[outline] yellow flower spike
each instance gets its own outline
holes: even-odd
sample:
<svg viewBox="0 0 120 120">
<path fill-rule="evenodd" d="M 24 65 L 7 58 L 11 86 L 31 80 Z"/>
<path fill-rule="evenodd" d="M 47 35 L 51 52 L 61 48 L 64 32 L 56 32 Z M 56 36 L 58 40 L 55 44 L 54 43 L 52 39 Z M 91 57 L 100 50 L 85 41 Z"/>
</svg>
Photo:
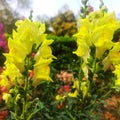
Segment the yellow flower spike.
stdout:
<svg viewBox="0 0 120 120">
<path fill-rule="evenodd" d="M 41 31 L 45 29 L 46 28 L 41 28 L 41 26 L 44 27 L 46 27 L 38 22 L 32 22 L 26 19 L 27 20 L 25 20 L 21 22 L 19 23 L 21 23 L 18 27 L 17 32 L 19 36 L 19 39 L 22 43 L 28 50 L 29 53 L 33 44 L 33 43 L 37 43 L 36 44 L 38 47 L 39 45 L 43 40 L 44 39 L 40 39 L 40 37 L 44 31 Z"/>
<path fill-rule="evenodd" d="M 15 32 L 15 30 L 13 30 L 13 35 L 11 39 L 10 37 L 8 41 L 9 53 L 4 54 L 6 58 L 6 63 L 5 63 L 7 66 L 7 63 L 14 64 L 18 70 L 21 74 L 24 72 L 25 72 L 25 68 L 26 62 L 30 63 L 29 64 L 28 67 L 31 63 L 32 64 L 30 60 L 33 59 L 35 60 L 35 64 L 34 62 L 33 67 L 34 74 L 32 78 L 33 82 L 33 84 L 35 87 L 39 84 L 41 80 L 47 80 L 52 81 L 52 80 L 49 75 L 50 74 L 50 70 L 49 65 L 52 61 L 53 58 L 56 58 L 52 55 L 52 51 L 49 45 L 54 41 L 52 40 L 47 40 L 46 38 L 46 34 L 44 34 L 45 30 L 45 24 L 41 24 L 41 23 L 37 21 L 35 22 L 25 19 L 24 21 L 20 20 L 19 19 L 16 23 L 17 28 Z M 32 54 L 31 52 L 35 53 L 34 57 L 33 58 L 25 58 Z M 14 76 L 12 80 L 14 81 Z M 11 74 L 10 77 L 14 74 Z M 25 61 L 26 59 L 28 60 L 26 61 Z M 34 49 L 33 47 L 34 44 Z M 29 62 L 28 61 L 29 60 Z"/>
<path fill-rule="evenodd" d="M 93 45 L 97 48 L 96 49 L 95 53 L 97 58 L 101 58 L 102 57 L 104 52 L 107 50 L 111 49 L 114 45 L 112 41 L 111 41 L 113 37 L 114 32 L 119 28 L 120 28 L 120 21 L 118 20 L 116 20 L 115 14 L 114 12 L 110 13 L 104 13 L 101 11 L 97 11 L 90 13 L 88 17 L 84 19 L 80 19 L 80 28 L 77 34 L 74 35 L 77 39 L 78 48 L 77 49 L 74 53 L 78 55 L 79 57 L 83 58 L 83 59 L 86 64 L 87 58 L 91 57 L 90 56 L 90 50 L 89 50 L 91 45 Z M 112 56 L 114 54 L 111 54 L 107 60 L 109 60 L 109 64 L 112 61 L 117 62 L 117 58 L 119 60 L 117 57 L 117 54 L 115 54 L 115 60 Z M 106 64 L 105 69 L 106 69 L 108 65 L 107 65 L 105 61 L 104 60 L 104 64 Z M 111 60 L 108 59 L 110 58 Z"/>
<path fill-rule="evenodd" d="M 45 31 L 45 25 L 38 22 L 39 21 L 33 22 L 32 21 L 25 19 L 27 20 L 22 21 L 20 20 L 16 22 L 17 28 L 16 32 L 13 32 L 13 40 L 19 40 L 26 49 L 27 47 L 27 52 L 30 52 L 33 44 L 36 43 L 37 47 L 38 47 L 40 43 L 44 40 L 42 37 L 42 39 L 39 37 L 43 36 L 45 38 L 46 36 L 47 35 L 43 34 Z"/>
</svg>

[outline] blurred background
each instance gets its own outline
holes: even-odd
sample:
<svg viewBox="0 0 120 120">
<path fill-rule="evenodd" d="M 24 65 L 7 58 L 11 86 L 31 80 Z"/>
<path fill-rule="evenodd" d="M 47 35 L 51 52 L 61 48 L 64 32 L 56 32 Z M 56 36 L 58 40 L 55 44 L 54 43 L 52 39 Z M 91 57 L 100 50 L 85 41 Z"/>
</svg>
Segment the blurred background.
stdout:
<svg viewBox="0 0 120 120">
<path fill-rule="evenodd" d="M 57 16 L 61 17 L 62 14 L 66 12 L 66 16 L 72 16 L 72 19 L 79 19 L 80 15 L 80 8 L 82 5 L 81 0 L 43 0 L 45 1 L 41 0 L 0 0 L 0 21 L 4 26 L 4 31 L 8 33 L 11 33 L 12 29 L 15 27 L 14 24 L 17 19 L 21 19 L 28 18 L 30 15 L 30 10 L 32 14 L 32 19 L 35 20 L 39 20 L 43 22 L 46 21 L 47 25 L 50 21 L 52 22 L 57 19 L 54 18 Z M 120 4 L 120 0 L 103 0 L 104 3 L 107 7 L 109 12 L 110 11 L 115 11 L 116 15 L 116 16 L 119 20 L 120 16 L 119 6 Z M 94 10 L 95 10 L 99 9 L 100 1 L 102 0 L 89 0 L 88 4 L 94 8 Z M 70 12 L 67 12 L 68 11 Z"/>
<path fill-rule="evenodd" d="M 66 63 L 68 69 L 68 60 L 70 55 L 74 58 L 69 62 L 70 64 L 73 59 L 78 59 L 73 55 L 72 51 L 76 49 L 77 45 L 75 39 L 71 36 L 74 34 L 78 31 L 79 27 L 79 19 L 80 17 L 84 17 L 94 10 L 99 10 L 103 6 L 105 10 L 106 8 L 108 12 L 110 12 L 114 11 L 116 15 L 117 19 L 120 19 L 120 11 L 119 7 L 120 3 L 120 0 L 0 0 L 0 66 L 4 65 L 5 58 L 3 54 L 4 52 L 8 52 L 7 42 L 12 33 L 12 30 L 16 28 L 15 24 L 16 20 L 28 18 L 33 20 L 33 21 L 37 20 L 45 23 L 46 27 L 46 31 L 44 31 L 48 34 L 48 38 L 50 38 L 54 39 L 54 43 L 52 45 L 53 50 L 53 54 L 58 58 L 59 58 L 55 65 L 58 65 L 58 63 Z M 64 66 L 61 66 L 61 70 L 65 65 L 63 64 Z M 58 67 L 60 68 L 60 66 L 57 66 Z M 68 56 L 67 55 L 69 52 Z M 64 57 L 64 62 L 63 60 Z"/>
</svg>

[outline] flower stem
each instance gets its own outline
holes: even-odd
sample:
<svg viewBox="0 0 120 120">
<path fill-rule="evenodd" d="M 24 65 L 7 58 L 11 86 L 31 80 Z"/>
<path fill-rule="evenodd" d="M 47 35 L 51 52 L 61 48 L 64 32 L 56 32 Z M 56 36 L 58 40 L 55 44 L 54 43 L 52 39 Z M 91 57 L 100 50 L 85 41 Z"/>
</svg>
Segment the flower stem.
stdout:
<svg viewBox="0 0 120 120">
<path fill-rule="evenodd" d="M 80 61 L 80 65 L 79 74 L 79 78 L 78 76 L 79 80 L 79 85 L 78 92 L 80 89 L 81 83 L 83 75 L 82 66 L 83 61 L 81 57 Z"/>
<path fill-rule="evenodd" d="M 24 94 L 23 103 L 23 107 L 21 116 L 21 120 L 26 120 L 27 118 L 26 114 L 27 112 L 26 104 L 27 102 L 27 97 L 28 83 L 28 79 L 27 77 L 25 81 Z"/>
<path fill-rule="evenodd" d="M 27 110 L 26 106 L 27 102 L 27 94 L 28 90 L 29 78 L 29 73 L 28 72 L 30 64 L 29 61 L 30 60 L 28 55 L 25 60 L 26 65 L 25 66 L 26 69 L 25 70 L 26 75 L 25 73 L 24 77 L 25 83 L 24 88 L 24 92 L 23 101 L 23 105 L 21 117 L 21 120 L 26 120 L 27 119 L 27 115 L 25 114 L 27 114 Z"/>
</svg>

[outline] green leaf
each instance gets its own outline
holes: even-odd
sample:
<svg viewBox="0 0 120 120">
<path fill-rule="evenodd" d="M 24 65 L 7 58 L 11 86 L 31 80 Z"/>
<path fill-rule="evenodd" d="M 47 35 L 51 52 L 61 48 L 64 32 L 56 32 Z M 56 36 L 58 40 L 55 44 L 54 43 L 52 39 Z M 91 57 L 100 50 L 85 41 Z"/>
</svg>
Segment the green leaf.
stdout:
<svg viewBox="0 0 120 120">
<path fill-rule="evenodd" d="M 42 102 L 40 101 L 38 101 L 35 108 L 32 113 L 31 113 L 27 119 L 27 120 L 31 120 L 32 117 L 38 112 L 44 108 L 44 106 Z"/>
</svg>

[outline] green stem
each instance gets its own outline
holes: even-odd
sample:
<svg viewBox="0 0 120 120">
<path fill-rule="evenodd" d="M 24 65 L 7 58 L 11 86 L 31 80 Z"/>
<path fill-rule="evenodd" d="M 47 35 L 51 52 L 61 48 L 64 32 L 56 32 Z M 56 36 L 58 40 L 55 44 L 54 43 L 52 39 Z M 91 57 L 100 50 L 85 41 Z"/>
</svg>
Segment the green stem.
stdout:
<svg viewBox="0 0 120 120">
<path fill-rule="evenodd" d="M 27 102 L 27 97 L 28 83 L 28 78 L 26 78 L 25 81 L 24 94 L 23 103 L 23 107 L 21 116 L 21 120 L 26 120 L 27 116 L 26 117 L 27 110 L 26 106 Z"/>
<path fill-rule="evenodd" d="M 79 77 L 79 85 L 78 92 L 80 89 L 81 83 L 83 75 L 82 76 L 83 72 L 82 69 L 82 65 L 83 61 L 81 57 L 80 61 L 80 65 L 79 74 L 78 79 Z"/>
<path fill-rule="evenodd" d="M 93 64 L 93 76 L 95 74 L 96 70 L 96 56 Z"/>
<path fill-rule="evenodd" d="M 28 86 L 29 83 L 27 82 L 29 82 L 28 77 L 29 77 L 29 73 L 28 72 L 30 63 L 29 62 L 29 56 L 27 56 L 26 59 L 25 64 L 26 62 L 25 69 L 26 67 L 25 71 L 26 69 L 25 73 L 26 73 L 24 77 L 25 81 L 24 91 L 23 102 L 23 107 L 21 116 L 21 120 L 26 120 L 27 118 L 26 113 L 27 115 L 27 110 L 26 106 L 27 102 L 27 98 Z"/>
<path fill-rule="evenodd" d="M 70 112 L 67 110 L 66 109 L 66 113 L 70 116 L 71 120 L 76 120 L 76 118 L 72 116 Z"/>
<path fill-rule="evenodd" d="M 31 113 L 27 119 L 27 120 L 31 120 L 31 119 L 39 110 L 40 109 L 37 110 L 32 113 Z"/>
</svg>

